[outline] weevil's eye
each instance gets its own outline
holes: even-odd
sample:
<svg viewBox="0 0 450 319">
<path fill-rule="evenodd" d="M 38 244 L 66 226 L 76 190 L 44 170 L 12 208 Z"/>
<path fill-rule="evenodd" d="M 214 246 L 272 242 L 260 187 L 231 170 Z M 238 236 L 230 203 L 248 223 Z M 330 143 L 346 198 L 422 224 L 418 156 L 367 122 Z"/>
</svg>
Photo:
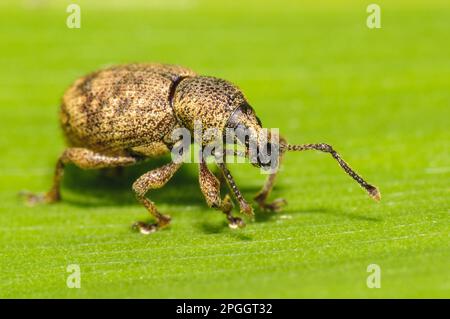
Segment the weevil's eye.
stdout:
<svg viewBox="0 0 450 319">
<path fill-rule="evenodd" d="M 244 103 L 240 105 L 240 107 L 243 113 L 248 114 L 249 114 L 253 111 L 252 110 L 249 104 L 245 103 Z"/>
</svg>

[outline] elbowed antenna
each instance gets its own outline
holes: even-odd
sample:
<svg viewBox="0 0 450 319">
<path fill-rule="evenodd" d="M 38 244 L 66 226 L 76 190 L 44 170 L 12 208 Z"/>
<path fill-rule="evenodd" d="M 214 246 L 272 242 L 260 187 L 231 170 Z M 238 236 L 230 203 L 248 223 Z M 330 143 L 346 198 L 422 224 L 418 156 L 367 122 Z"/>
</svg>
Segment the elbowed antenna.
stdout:
<svg viewBox="0 0 450 319">
<path fill-rule="evenodd" d="M 349 176 L 350 176 L 364 188 L 374 200 L 379 201 L 381 198 L 381 194 L 378 189 L 374 186 L 368 183 L 350 167 L 332 147 L 327 144 L 321 143 L 319 144 L 303 144 L 299 145 L 285 144 L 282 145 L 282 149 L 285 151 L 297 151 L 312 150 L 316 150 L 324 152 L 329 153 L 337 160 L 339 164 Z"/>
</svg>

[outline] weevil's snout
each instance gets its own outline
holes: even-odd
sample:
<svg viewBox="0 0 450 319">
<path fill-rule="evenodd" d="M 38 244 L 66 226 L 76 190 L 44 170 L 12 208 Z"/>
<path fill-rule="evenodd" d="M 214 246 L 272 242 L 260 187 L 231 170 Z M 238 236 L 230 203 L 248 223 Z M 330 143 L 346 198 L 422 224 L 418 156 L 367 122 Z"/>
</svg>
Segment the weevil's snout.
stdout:
<svg viewBox="0 0 450 319">
<path fill-rule="evenodd" d="M 263 147 L 258 147 L 258 155 L 257 160 L 258 166 L 265 169 L 270 167 L 270 166 L 272 151 L 275 147 L 269 142 L 268 142 L 261 146 Z"/>
<path fill-rule="evenodd" d="M 275 131 L 263 128 L 260 120 L 256 115 L 252 107 L 248 104 L 244 103 L 235 110 L 228 122 L 228 128 L 232 129 L 233 131 L 232 135 L 236 137 L 237 141 L 245 147 L 245 151 L 249 159 L 251 164 L 264 170 L 276 170 L 278 167 L 281 149 L 279 136 L 277 131 Z"/>
<path fill-rule="evenodd" d="M 251 162 L 254 166 L 258 167 L 266 171 L 276 170 L 278 168 L 280 156 L 280 150 L 279 143 L 271 141 L 267 142 L 258 145 L 255 152 L 249 151 Z"/>
</svg>

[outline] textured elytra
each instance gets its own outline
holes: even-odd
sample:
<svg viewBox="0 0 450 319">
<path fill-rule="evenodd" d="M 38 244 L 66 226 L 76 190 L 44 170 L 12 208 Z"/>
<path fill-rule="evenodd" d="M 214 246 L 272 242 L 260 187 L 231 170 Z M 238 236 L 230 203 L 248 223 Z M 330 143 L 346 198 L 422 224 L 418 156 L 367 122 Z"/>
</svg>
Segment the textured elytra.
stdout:
<svg viewBox="0 0 450 319">
<path fill-rule="evenodd" d="M 179 78 L 196 76 L 195 72 L 189 69 L 177 66 L 157 64 L 132 64 L 130 65 L 116 66 L 95 72 L 77 80 L 65 93 L 61 109 L 61 124 L 69 145 L 79 147 L 84 147 L 107 154 L 120 154 L 135 147 L 152 154 L 153 149 L 159 154 L 164 146 L 161 143 L 166 135 L 170 133 L 177 124 L 177 120 L 169 101 L 171 87 Z"/>
</svg>

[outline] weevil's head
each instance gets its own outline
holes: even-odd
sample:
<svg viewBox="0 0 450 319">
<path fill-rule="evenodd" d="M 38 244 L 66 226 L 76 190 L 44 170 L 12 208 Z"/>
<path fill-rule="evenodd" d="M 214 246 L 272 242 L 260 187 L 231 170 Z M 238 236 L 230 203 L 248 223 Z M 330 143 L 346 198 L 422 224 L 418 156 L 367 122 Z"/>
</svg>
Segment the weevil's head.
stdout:
<svg viewBox="0 0 450 319">
<path fill-rule="evenodd" d="M 212 77 L 198 76 L 182 80 L 178 85 L 173 96 L 172 105 L 180 124 L 192 132 L 201 129 L 203 134 L 202 143 L 205 145 L 212 142 L 215 137 L 210 133 L 216 131 L 222 140 L 230 141 L 230 134 L 234 134 L 234 142 L 242 144 L 252 163 L 256 166 L 268 169 L 274 167 L 274 159 L 278 160 L 279 145 L 277 135 L 271 134 L 262 128 L 262 124 L 238 87 L 227 81 Z"/>
<path fill-rule="evenodd" d="M 265 170 L 275 170 L 278 168 L 280 153 L 282 150 L 280 137 L 277 130 L 273 129 L 270 130 L 263 127 L 261 122 L 250 105 L 246 103 L 244 103 L 237 108 L 231 115 L 227 124 L 227 129 L 231 130 L 231 134 L 235 137 L 236 142 L 244 146 L 245 152 L 252 164 Z"/>
</svg>

